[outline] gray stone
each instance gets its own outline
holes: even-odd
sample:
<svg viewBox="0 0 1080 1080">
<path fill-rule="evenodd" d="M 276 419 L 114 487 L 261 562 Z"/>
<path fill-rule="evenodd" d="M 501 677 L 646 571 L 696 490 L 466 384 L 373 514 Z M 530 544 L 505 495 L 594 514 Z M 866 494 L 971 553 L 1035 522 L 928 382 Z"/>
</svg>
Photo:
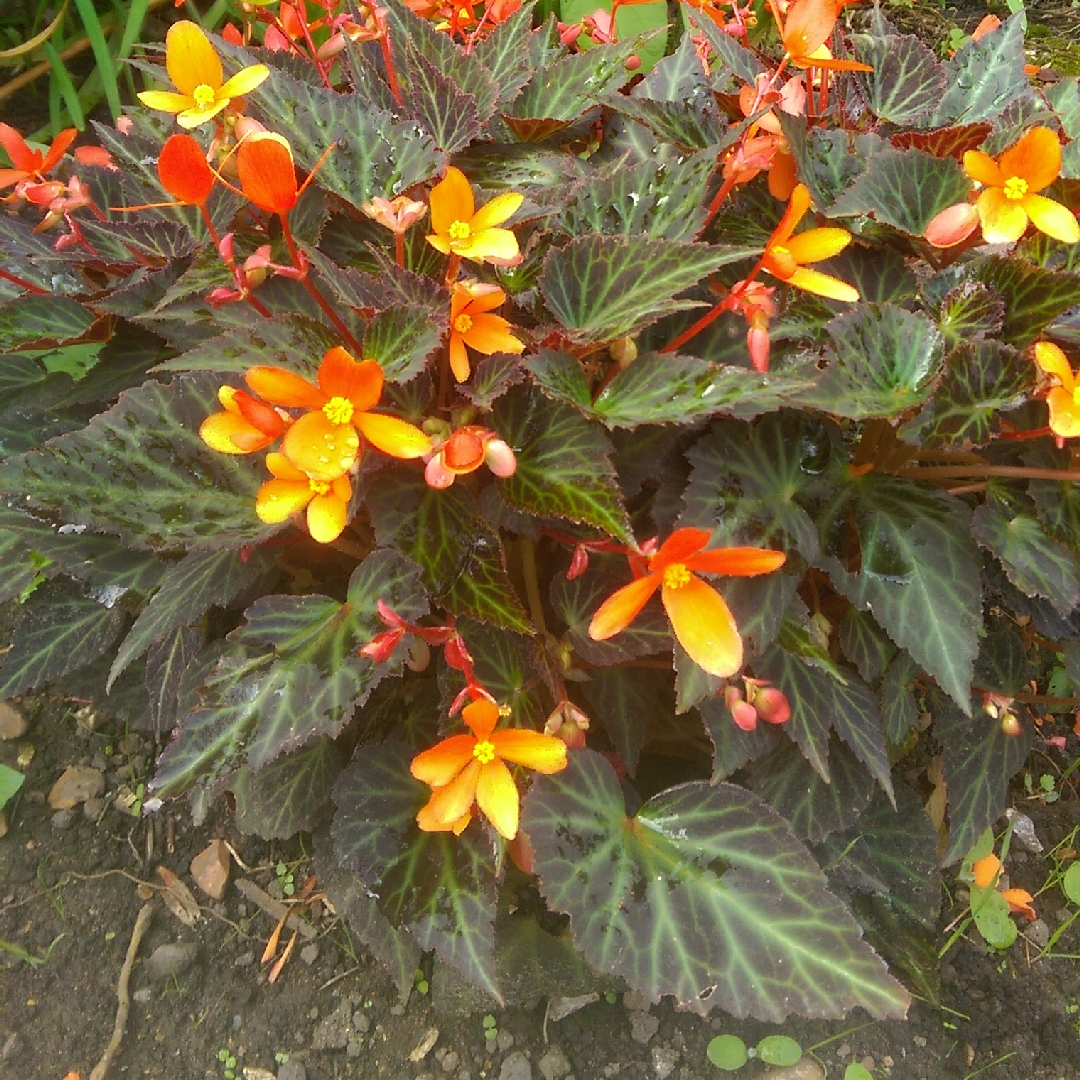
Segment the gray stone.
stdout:
<svg viewBox="0 0 1080 1080">
<path fill-rule="evenodd" d="M 319 955 L 319 948 L 318 944 L 314 942 L 300 949 L 300 958 L 305 964 L 309 966 L 315 963 Z"/>
<path fill-rule="evenodd" d="M 83 808 L 84 818 L 95 823 L 104 810 L 106 805 L 105 800 L 99 797 L 93 797 L 84 801 Z"/>
<path fill-rule="evenodd" d="M 133 993 L 132 998 L 136 1003 L 144 1005 L 149 1003 L 151 999 L 151 991 L 149 987 L 143 987 Z"/>
<path fill-rule="evenodd" d="M 451 1074 L 457 1069 L 460 1062 L 460 1057 L 457 1051 L 448 1050 L 442 1059 L 441 1063 L 441 1067 L 444 1073 Z"/>
<path fill-rule="evenodd" d="M 497 1048 L 501 1052 L 505 1053 L 514 1047 L 514 1037 L 512 1033 L 504 1029 L 500 1029 L 496 1037 Z"/>
<path fill-rule="evenodd" d="M 680 1056 L 676 1050 L 670 1048 L 654 1047 L 651 1053 L 652 1064 L 654 1072 L 658 1080 L 666 1080 L 674 1071 Z"/>
<path fill-rule="evenodd" d="M 533 1076 L 531 1064 L 522 1051 L 515 1051 L 503 1060 L 498 1080 L 532 1080 Z"/>
<path fill-rule="evenodd" d="M 1050 936 L 1050 931 L 1046 922 L 1043 919 L 1039 918 L 1029 924 L 1026 932 L 1027 936 L 1038 948 L 1042 949 L 1046 947 L 1049 942 Z"/>
<path fill-rule="evenodd" d="M 559 1047 L 551 1047 L 539 1060 L 537 1064 L 539 1070 L 545 1080 L 559 1080 L 572 1070 L 570 1064 Z"/>
<path fill-rule="evenodd" d="M 145 975 L 153 982 L 161 981 L 183 973 L 192 965 L 198 953 L 198 945 L 193 943 L 172 943 L 160 946 L 149 956 L 145 963 Z"/>
<path fill-rule="evenodd" d="M 812 1058 L 804 1057 L 800 1062 L 792 1066 L 771 1069 L 762 1075 L 758 1080 L 825 1080 L 825 1075 L 821 1067 Z"/>
<path fill-rule="evenodd" d="M 624 993 L 622 997 L 622 1003 L 625 1008 L 630 1011 L 641 1011 L 646 1012 L 650 1009 L 651 1003 L 648 997 L 635 991 L 631 990 Z"/>
<path fill-rule="evenodd" d="M 53 829 L 59 831 L 65 831 L 70 827 L 74 820 L 75 814 L 72 809 L 62 809 L 55 812 L 50 819 L 50 823 Z"/>
<path fill-rule="evenodd" d="M 642 1045 L 647 1045 L 656 1034 L 658 1030 L 660 1022 L 658 1018 L 646 1012 L 638 1011 L 632 1011 L 629 1016 L 631 1036 L 634 1040 Z"/>
<path fill-rule="evenodd" d="M 349 1043 L 352 1032 L 352 1019 L 350 1003 L 344 999 L 334 1013 L 323 1020 L 316 1029 L 311 1048 L 315 1050 L 336 1049 L 345 1049 Z"/>
<path fill-rule="evenodd" d="M 280 1066 L 277 1075 L 277 1080 L 307 1080 L 306 1068 L 302 1062 L 294 1058 L 289 1058 L 291 1059 Z"/>
<path fill-rule="evenodd" d="M 367 1034 L 370 1029 L 371 1022 L 367 1015 L 361 1011 L 356 1011 L 352 1017 L 353 1026 L 358 1033 L 363 1034 Z"/>
<path fill-rule="evenodd" d="M 0 704 L 0 740 L 11 740 L 19 738 L 26 733 L 28 726 L 26 719 L 20 710 L 9 702 L 3 700 Z"/>
<path fill-rule="evenodd" d="M 240 955 L 234 962 L 234 966 L 242 968 L 247 967 L 253 964 L 255 960 L 255 955 L 253 951 L 249 951 Z"/>
</svg>

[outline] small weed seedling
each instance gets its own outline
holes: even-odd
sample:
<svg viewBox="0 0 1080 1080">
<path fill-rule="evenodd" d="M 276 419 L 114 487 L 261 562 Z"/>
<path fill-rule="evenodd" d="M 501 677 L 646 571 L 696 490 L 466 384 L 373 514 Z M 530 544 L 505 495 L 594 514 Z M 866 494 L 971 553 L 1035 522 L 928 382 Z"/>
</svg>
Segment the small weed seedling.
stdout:
<svg viewBox="0 0 1080 1080">
<path fill-rule="evenodd" d="M 734 1035 L 726 1034 L 715 1037 L 708 1045 L 706 1052 L 711 1063 L 718 1068 L 727 1071 L 735 1071 L 741 1068 L 750 1060 L 755 1058 L 770 1066 L 784 1067 L 796 1065 L 803 1058 L 803 1050 L 797 1041 L 785 1035 L 770 1035 L 763 1038 L 755 1047 L 747 1048 L 742 1039 Z"/>
<path fill-rule="evenodd" d="M 217 1054 L 217 1058 L 223 1067 L 223 1076 L 224 1080 L 236 1080 L 236 1074 L 237 1058 L 226 1048 L 220 1048 Z"/>
</svg>

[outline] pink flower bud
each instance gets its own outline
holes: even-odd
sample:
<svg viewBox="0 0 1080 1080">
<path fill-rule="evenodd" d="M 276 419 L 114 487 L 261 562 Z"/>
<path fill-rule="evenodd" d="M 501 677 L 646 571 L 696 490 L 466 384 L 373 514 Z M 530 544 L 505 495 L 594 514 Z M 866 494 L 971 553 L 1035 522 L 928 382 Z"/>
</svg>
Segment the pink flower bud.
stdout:
<svg viewBox="0 0 1080 1080">
<path fill-rule="evenodd" d="M 752 323 L 747 330 L 747 347 L 752 364 L 755 370 L 761 373 L 768 372 L 770 353 L 770 339 L 767 324 L 763 326 L 756 325 Z"/>
<path fill-rule="evenodd" d="M 569 24 L 559 23 L 559 37 L 561 44 L 568 46 L 574 44 L 581 35 L 583 28 L 581 23 Z"/>
<path fill-rule="evenodd" d="M 770 724 L 782 724 L 790 718 L 790 704 L 782 691 L 774 687 L 765 687 L 756 691 L 753 700 L 753 705 L 761 719 Z"/>
<path fill-rule="evenodd" d="M 758 713 L 747 701 L 736 701 L 730 709 L 733 720 L 742 731 L 752 731 L 757 727 Z"/>
<path fill-rule="evenodd" d="M 425 480 L 428 485 L 437 490 L 444 490 L 454 483 L 456 474 L 445 466 L 441 451 L 432 456 L 425 468 Z"/>
<path fill-rule="evenodd" d="M 626 61 L 624 65 L 625 70 L 630 71 L 637 71 L 641 66 L 641 58 L 636 54 L 632 54 Z"/>
<path fill-rule="evenodd" d="M 226 233 L 221 239 L 218 247 L 219 255 L 223 261 L 231 266 L 234 260 L 235 249 L 233 233 Z"/>
<path fill-rule="evenodd" d="M 261 132 L 266 130 L 265 126 L 258 121 L 246 115 L 237 117 L 233 130 L 238 140 L 249 136 L 257 132 Z"/>
<path fill-rule="evenodd" d="M 928 225 L 926 232 L 926 240 L 935 247 L 946 248 L 954 246 L 968 239 L 978 226 L 979 222 L 978 212 L 973 204 L 962 202 L 949 207 L 937 214 Z"/>
<path fill-rule="evenodd" d="M 563 700 L 549 716 L 545 724 L 544 733 L 559 738 L 570 748 L 580 748 L 586 746 L 585 733 L 590 727 L 589 717 L 569 700 Z"/>
<path fill-rule="evenodd" d="M 1019 720 L 1015 714 L 1011 712 L 1005 712 L 1001 714 L 1000 723 L 1002 734 L 1008 737 L 1014 737 L 1019 736 L 1022 732 L 1022 726 Z"/>
<path fill-rule="evenodd" d="M 514 475 L 516 469 L 516 458 L 510 446 L 502 440 L 497 438 L 487 441 L 484 451 L 484 459 L 490 471 L 497 477 L 504 478 Z"/>
<path fill-rule="evenodd" d="M 580 544 L 575 546 L 570 566 L 565 574 L 568 581 L 576 578 L 585 572 L 588 566 L 589 556 L 588 549 L 583 545 Z"/>
</svg>

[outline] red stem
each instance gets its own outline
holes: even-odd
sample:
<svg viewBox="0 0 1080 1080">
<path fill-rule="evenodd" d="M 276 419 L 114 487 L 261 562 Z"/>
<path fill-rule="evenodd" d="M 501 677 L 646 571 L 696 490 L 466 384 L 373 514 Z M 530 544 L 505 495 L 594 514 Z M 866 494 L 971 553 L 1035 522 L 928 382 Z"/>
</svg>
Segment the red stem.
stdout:
<svg viewBox="0 0 1080 1080">
<path fill-rule="evenodd" d="M 399 233 L 395 233 L 395 255 L 396 263 L 400 268 L 405 268 L 404 251 L 404 241 L 403 234 Z"/>
<path fill-rule="evenodd" d="M 389 38 L 389 28 L 384 22 L 382 28 L 382 35 L 379 40 L 382 53 L 387 72 L 388 81 L 391 91 L 399 105 L 403 105 L 403 98 L 398 81 L 392 55 L 392 50 Z"/>
<path fill-rule="evenodd" d="M 0 269 L 0 278 L 11 282 L 31 293 L 39 295 L 49 295 L 49 291 L 24 279 L 2 269 Z"/>
</svg>

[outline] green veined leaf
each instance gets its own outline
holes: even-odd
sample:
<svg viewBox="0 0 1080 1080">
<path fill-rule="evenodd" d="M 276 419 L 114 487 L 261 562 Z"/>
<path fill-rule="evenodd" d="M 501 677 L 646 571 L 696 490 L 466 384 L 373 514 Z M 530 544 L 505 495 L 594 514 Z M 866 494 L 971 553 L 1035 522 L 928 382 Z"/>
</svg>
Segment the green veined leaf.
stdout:
<svg viewBox="0 0 1080 1080">
<path fill-rule="evenodd" d="M 1004 322 L 1004 303 L 993 291 L 980 282 L 966 281 L 947 294 L 942 304 L 939 325 L 948 348 L 996 334 L 1002 329 Z"/>
<path fill-rule="evenodd" d="M 430 134 L 436 147 L 449 155 L 465 147 L 475 139 L 481 129 L 475 98 L 466 92 L 425 58 L 413 42 L 406 37 L 403 51 L 404 63 L 401 68 L 401 80 L 405 106 Z"/>
<path fill-rule="evenodd" d="M 914 35 L 881 34 L 873 33 L 853 35 L 851 41 L 857 58 L 875 69 L 869 73 L 861 73 L 858 77 L 866 91 L 869 110 L 880 119 L 897 125 L 921 127 L 939 106 L 947 85 L 946 75 L 933 53 Z"/>
<path fill-rule="evenodd" d="M 839 629 L 839 641 L 843 654 L 857 669 L 865 682 L 874 683 L 883 673 L 898 650 L 870 614 L 850 607 L 842 618 Z"/>
<path fill-rule="evenodd" d="M 392 382 L 405 383 L 424 370 L 429 356 L 440 346 L 443 336 L 442 328 L 434 324 L 430 310 L 418 305 L 401 305 L 377 314 L 368 325 L 363 337 L 363 358 L 377 360 L 383 368 L 386 379 Z"/>
<path fill-rule="evenodd" d="M 0 762 L 0 811 L 9 802 L 20 789 L 25 780 L 25 775 Z"/>
<path fill-rule="evenodd" d="M 596 969 L 620 975 L 651 1001 L 671 993 L 681 1006 L 704 1015 L 717 1006 L 737 1016 L 751 1015 L 778 1022 L 792 1009 L 804 1015 L 841 1015 L 857 1003 L 874 1015 L 904 1015 L 909 997 L 859 937 L 859 931 L 840 903 L 825 890 L 823 874 L 777 813 L 744 790 L 726 784 L 688 783 L 658 794 L 629 819 L 612 766 L 593 751 L 573 751 L 568 768 L 555 776 L 537 778 L 525 800 L 522 826 L 532 842 L 541 891 L 552 908 L 569 913 L 576 942 Z"/>
<path fill-rule="evenodd" d="M 56 295 L 28 295 L 0 306 L 0 351 L 13 350 L 33 343 L 46 341 L 65 342 L 79 337 L 86 332 L 95 320 L 95 316 L 87 307 L 68 297 Z"/>
<path fill-rule="evenodd" d="M 618 668 L 601 668 L 590 672 L 589 681 L 581 684 L 581 689 L 590 707 L 590 715 L 601 723 L 616 750 L 622 759 L 630 776 L 636 776 L 641 751 L 650 721 L 661 723 L 671 718 L 672 708 L 669 677 L 664 672 Z"/>
<path fill-rule="evenodd" d="M 1005 306 L 1004 341 L 1022 349 L 1030 344 L 1047 325 L 1080 302 L 1080 274 L 1049 270 L 1019 259 L 995 256 L 987 258 L 977 269 L 977 279 L 1001 296 Z"/>
<path fill-rule="evenodd" d="M 185 673 L 204 644 L 204 636 L 201 629 L 188 626 L 179 626 L 149 648 L 146 661 L 145 686 L 148 697 L 151 721 L 155 735 L 171 730 L 179 707 L 179 691 Z"/>
</svg>

